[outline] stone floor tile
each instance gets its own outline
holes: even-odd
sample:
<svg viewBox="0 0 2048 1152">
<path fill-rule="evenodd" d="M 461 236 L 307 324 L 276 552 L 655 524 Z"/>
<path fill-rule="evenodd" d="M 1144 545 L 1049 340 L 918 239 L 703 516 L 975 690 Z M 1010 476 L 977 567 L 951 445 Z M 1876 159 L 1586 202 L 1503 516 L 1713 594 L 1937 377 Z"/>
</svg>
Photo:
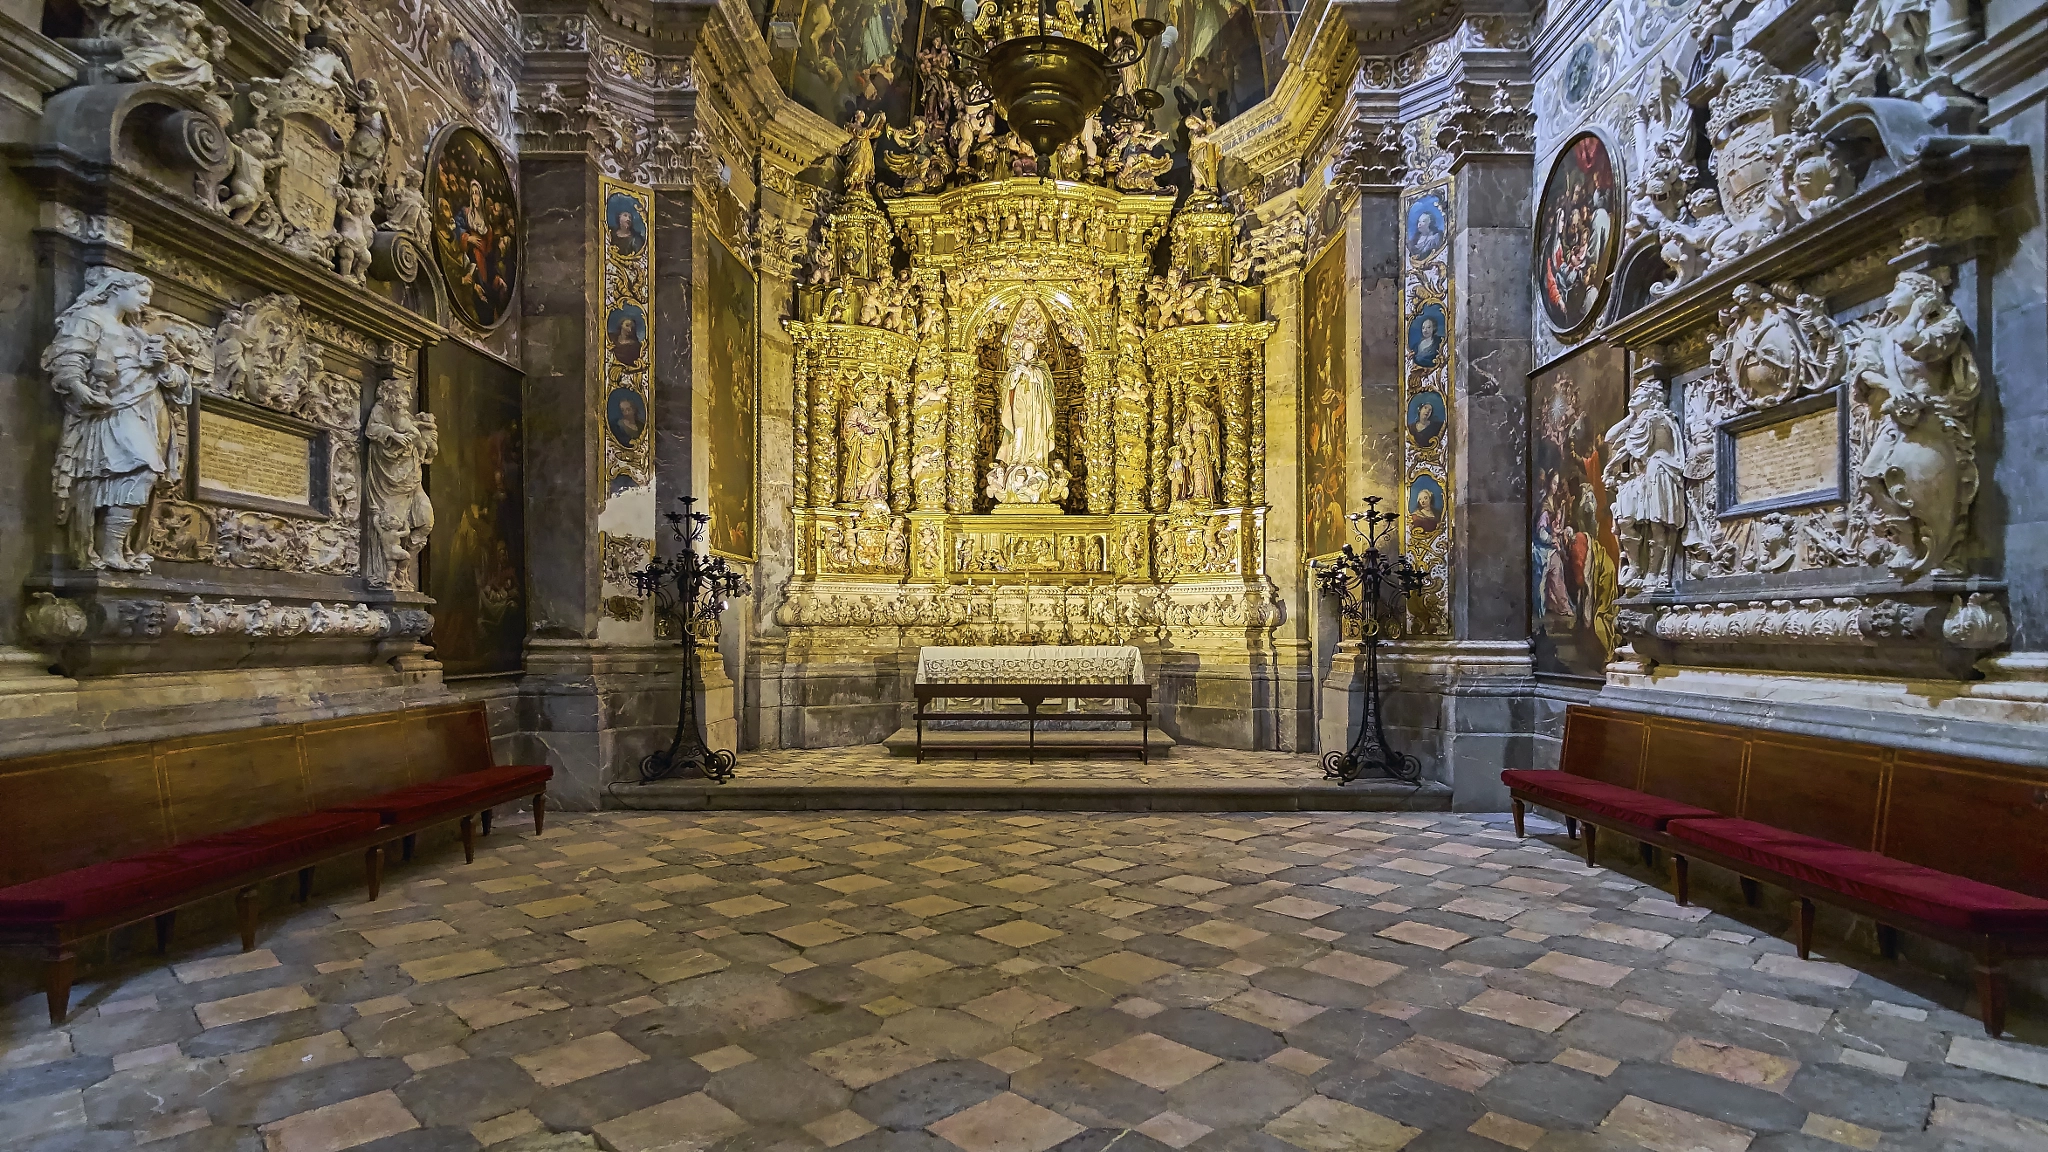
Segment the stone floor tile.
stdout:
<svg viewBox="0 0 2048 1152">
<path fill-rule="evenodd" d="M 473 975 L 506 967 L 506 961 L 488 948 L 448 954 L 401 964 L 398 968 L 416 983 L 424 984 Z"/>
<path fill-rule="evenodd" d="M 842 1110 L 803 1125 L 803 1129 L 827 1148 L 836 1147 L 875 1130 L 877 1126 L 851 1110 Z"/>
<path fill-rule="evenodd" d="M 1449 949 L 1472 938 L 1466 934 L 1438 926 L 1414 921 L 1405 921 L 1378 931 L 1377 936 L 1440 951 Z"/>
<path fill-rule="evenodd" d="M 1567 1048 L 1552 1059 L 1553 1063 L 1576 1069 L 1604 1079 L 1620 1067 L 1619 1061 L 1593 1053 L 1574 1048 Z"/>
<path fill-rule="evenodd" d="M 1144 1033 L 1087 1057 L 1089 1062 L 1147 1086 L 1164 1091 L 1180 1084 L 1221 1063 L 1221 1058 L 1151 1033 Z"/>
<path fill-rule="evenodd" d="M 755 1055 L 736 1045 L 728 1045 L 691 1057 L 693 1061 L 710 1072 L 715 1073 L 754 1061 Z"/>
<path fill-rule="evenodd" d="M 855 1091 L 932 1062 L 933 1056 L 921 1050 L 887 1035 L 873 1035 L 851 1040 L 809 1053 L 804 1059 L 809 1064 Z"/>
<path fill-rule="evenodd" d="M 1138 985 L 1181 970 L 1179 966 L 1131 951 L 1119 951 L 1089 961 L 1079 966 L 1083 970 L 1131 985 Z"/>
<path fill-rule="evenodd" d="M 1158 1114 L 1137 1126 L 1134 1130 L 1173 1149 L 1182 1149 L 1214 1130 L 1171 1111 Z"/>
<path fill-rule="evenodd" d="M 195 983 L 234 975 L 280 967 L 280 962 L 270 949 L 259 949 L 250 952 L 186 962 L 172 966 L 173 975 L 182 983 Z"/>
<path fill-rule="evenodd" d="M 2048 1123 L 1988 1106 L 1936 1095 L 1928 1122 L 1929 1132 L 1944 1136 L 1961 1136 L 2012 1152 L 2035 1152 L 2048 1147 Z"/>
<path fill-rule="evenodd" d="M 387 1090 L 306 1111 L 261 1127 L 266 1152 L 337 1152 L 421 1127 L 418 1121 L 394 1093 Z"/>
<path fill-rule="evenodd" d="M 468 1059 L 468 1054 L 460 1048 L 452 1046 L 444 1046 L 407 1055 L 402 1059 L 416 1073 Z"/>
<path fill-rule="evenodd" d="M 82 1091 L 75 1089 L 49 1095 L 24 1098 L 0 1104 L 0 1133 L 14 1141 L 25 1142 L 36 1137 L 85 1126 L 88 1118 Z"/>
<path fill-rule="evenodd" d="M 933 894 L 922 896 L 891 904 L 890 907 L 921 919 L 943 915 L 971 906 L 964 902 Z"/>
<path fill-rule="evenodd" d="M 259 991 L 199 1004 L 194 1008 L 200 1023 L 208 1029 L 228 1026 L 279 1014 L 313 1007 L 317 1004 L 302 986 L 294 984 Z"/>
<path fill-rule="evenodd" d="M 1239 950 L 1266 937 L 1267 933 L 1233 921 L 1218 919 L 1212 919 L 1182 930 L 1177 934 L 1186 938 L 1234 950 Z"/>
<path fill-rule="evenodd" d="M 1819 1033 L 1832 1015 L 1831 1010 L 1753 993 L 1730 989 L 1723 993 L 1712 1007 L 1712 1011 L 1732 1017 L 1785 1027 L 1804 1032 Z"/>
<path fill-rule="evenodd" d="M 1183 874 L 1155 882 L 1156 886 L 1196 895 L 1205 895 L 1231 886 L 1229 883 L 1206 877 Z"/>
<path fill-rule="evenodd" d="M 1634 913 L 1693 923 L 1703 920 L 1710 914 L 1710 908 L 1694 905 L 1679 905 L 1669 900 L 1655 897 L 1645 897 L 1632 902 L 1626 910 Z"/>
<path fill-rule="evenodd" d="M 1904 1077 L 1910 1065 L 1905 1061 L 1873 1053 L 1867 1053 L 1857 1049 L 1843 1048 L 1837 1058 L 1839 1063 L 1860 1068 L 1896 1079 Z"/>
<path fill-rule="evenodd" d="M 1579 1013 L 1577 1009 L 1521 995 L 1498 988 L 1491 988 L 1460 1006 L 1460 1011 L 1547 1033 L 1553 1033 Z"/>
<path fill-rule="evenodd" d="M 1146 1019 L 1165 1010 L 1165 1006 L 1154 1001 L 1141 997 L 1130 997 L 1119 1001 L 1114 1006 L 1116 1010 L 1139 1019 Z"/>
<path fill-rule="evenodd" d="M 794 946 L 801 948 L 817 947 L 846 939 L 859 934 L 857 930 L 829 920 L 818 920 L 774 930 L 770 934 Z"/>
<path fill-rule="evenodd" d="M 757 894 L 751 894 L 720 901 L 704 906 L 715 914 L 729 918 L 740 918 L 777 910 L 787 907 L 785 903 Z"/>
<path fill-rule="evenodd" d="M 1633 968 L 1555 951 L 1551 951 L 1528 965 L 1528 970 L 1602 988 L 1611 988 L 1633 972 Z"/>
<path fill-rule="evenodd" d="M 1303 970 L 1369 987 L 1374 986 L 1403 973 L 1406 969 L 1396 964 L 1339 950 L 1333 950 L 1302 966 Z"/>
<path fill-rule="evenodd" d="M 1681 1039 L 1668 1058 L 1671 1064 L 1734 1082 L 1783 1094 L 1801 1065 L 1798 1060 L 1728 1044 L 1702 1040 L 1688 1036 Z"/>
<path fill-rule="evenodd" d="M 1755 1135 L 1752 1131 L 1631 1095 L 1625 1097 L 1600 1124 L 1600 1133 L 1633 1142 L 1652 1152 L 1746 1152 Z"/>
<path fill-rule="evenodd" d="M 1510 1061 L 1489 1054 L 1425 1036 L 1417 1036 L 1375 1057 L 1373 1062 L 1384 1067 L 1408 1073 L 1466 1092 L 1478 1091 L 1509 1067 Z"/>
<path fill-rule="evenodd" d="M 924 979 L 942 971 L 956 967 L 951 961 L 916 950 L 902 950 L 856 964 L 855 968 L 878 978 L 897 984 Z"/>
<path fill-rule="evenodd" d="M 1800 1130 L 1803 1134 L 1866 1152 L 1875 1152 L 1884 1134 L 1880 1131 L 1816 1113 L 1811 1113 Z"/>
<path fill-rule="evenodd" d="M 980 1060 L 1001 1071 L 1012 1074 L 1039 1062 L 1039 1056 L 1018 1047 L 1012 1046 L 980 1056 Z"/>
<path fill-rule="evenodd" d="M 1344 1102 L 1317 1095 L 1309 1098 L 1265 1125 L 1262 1131 L 1307 1152 L 1397 1152 L 1420 1135 L 1421 1131 L 1379 1114 Z"/>
<path fill-rule="evenodd" d="M 1311 921 L 1338 910 L 1339 906 L 1290 895 L 1281 897 L 1256 905 L 1260 910 Z"/>
<path fill-rule="evenodd" d="M 1535 1125 L 1494 1112 L 1489 1112 L 1465 1130 L 1475 1135 L 1526 1152 L 1536 1147 L 1546 1134 L 1545 1130 Z"/>
<path fill-rule="evenodd" d="M 1023 948 L 1059 937 L 1063 932 L 1032 921 L 1020 919 L 978 930 L 975 935 L 1010 947 Z"/>
<path fill-rule="evenodd" d="M 928 1130 L 968 1152 L 1042 1152 L 1085 1131 L 1084 1127 L 1015 1093 L 1005 1092 L 965 1110 L 932 1123 Z"/>
<path fill-rule="evenodd" d="M 1025 988 L 1013 986 L 960 1005 L 962 1011 L 999 1026 L 1013 1030 L 1027 1026 L 1071 1010 L 1072 1006 L 1056 999 L 1042 995 Z"/>
<path fill-rule="evenodd" d="M 1213 1006 L 1214 1011 L 1279 1032 L 1284 1032 L 1325 1011 L 1323 1006 L 1311 1004 L 1259 988 L 1254 988 L 1230 997 Z"/>
<path fill-rule="evenodd" d="M 601 1032 L 533 1052 L 515 1056 L 514 1060 L 544 1087 L 555 1087 L 646 1060 L 645 1054 L 614 1032 Z"/>
<path fill-rule="evenodd" d="M 677 1148 L 679 1139 L 686 1140 L 688 1147 L 704 1148 L 745 1129 L 748 1123 L 722 1104 L 701 1091 L 661 1103 L 597 1125 L 593 1130 L 611 1152 L 650 1152 Z"/>
<path fill-rule="evenodd" d="M 1266 1058 L 1266 1063 L 1306 1076 L 1312 1076 L 1323 1068 L 1329 1065 L 1330 1061 L 1312 1053 L 1289 1047 Z"/>
<path fill-rule="evenodd" d="M 1673 943 L 1676 937 L 1659 932 L 1605 923 L 1597 923 L 1581 934 L 1587 938 L 1621 945 L 1645 951 L 1658 951 Z"/>
<path fill-rule="evenodd" d="M 1951 1044 L 1945 1059 L 1951 1065 L 1972 1069 L 2048 1087 L 2048 1049 L 2019 1045 L 1969 1036 L 1957 1036 Z"/>
<path fill-rule="evenodd" d="M 1442 910 L 1493 922 L 1502 922 L 1512 919 L 1526 910 L 1524 906 L 1484 900 L 1476 897 L 1461 897 L 1442 905 Z"/>
<path fill-rule="evenodd" d="M 202 1108 L 191 1108 L 153 1117 L 133 1130 L 136 1145 L 145 1145 L 203 1129 L 212 1125 L 211 1116 Z"/>
</svg>

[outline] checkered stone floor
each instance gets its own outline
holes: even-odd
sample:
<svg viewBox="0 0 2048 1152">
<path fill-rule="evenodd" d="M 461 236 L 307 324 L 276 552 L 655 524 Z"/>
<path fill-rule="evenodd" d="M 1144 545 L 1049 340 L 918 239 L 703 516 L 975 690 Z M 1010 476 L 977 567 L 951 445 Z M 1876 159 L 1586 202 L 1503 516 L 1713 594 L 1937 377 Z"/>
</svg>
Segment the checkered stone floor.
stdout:
<svg viewBox="0 0 2048 1152">
<path fill-rule="evenodd" d="M 828 749 L 779 750 L 742 753 L 736 766 L 739 780 L 763 783 L 803 783 L 968 780 L 1017 782 L 1117 780 L 1148 783 L 1219 782 L 1306 783 L 1322 779 L 1318 756 L 1270 751 L 1252 751 L 1183 745 L 1166 755 L 1142 762 L 1133 756 L 1093 758 L 1042 757 L 1032 764 L 1023 756 L 976 758 L 964 755 L 933 755 L 920 764 L 913 757 L 893 755 L 881 744 Z"/>
<path fill-rule="evenodd" d="M 1155 816 L 944 814 L 626 814 L 564 817 L 539 840 L 505 823 L 468 867 L 441 841 L 371 905 L 355 893 L 267 917 L 259 950 L 243 956 L 222 932 L 164 966 L 138 960 L 88 982 L 66 1027 L 42 1028 L 40 1000 L 17 986 L 0 1034 L 0 1146 L 44 1152 L 135 1147 L 196 1152 L 573 1148 L 881 1152 L 1371 1152 L 1388 1149 L 1705 1152 L 1843 1149 L 2048 1149 L 2048 1048 L 1986 1041 L 1947 986 L 1873 961 L 1800 963 L 1785 942 L 1503 830 L 1503 821 L 1444 815 Z"/>
</svg>

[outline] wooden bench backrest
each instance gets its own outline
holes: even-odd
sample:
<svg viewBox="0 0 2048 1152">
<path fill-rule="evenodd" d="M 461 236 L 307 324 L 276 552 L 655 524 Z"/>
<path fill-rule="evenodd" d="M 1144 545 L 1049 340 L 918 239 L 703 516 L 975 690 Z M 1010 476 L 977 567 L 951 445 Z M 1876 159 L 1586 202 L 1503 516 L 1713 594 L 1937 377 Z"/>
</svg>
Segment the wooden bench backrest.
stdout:
<svg viewBox="0 0 2048 1152">
<path fill-rule="evenodd" d="M 1818 738 L 1574 705 L 1569 710 L 1561 767 L 1567 772 L 1599 779 L 2034 895 L 2048 897 L 2048 771 L 1995 762 L 1892 749 L 1876 744 Z"/>
<path fill-rule="evenodd" d="M 481 704 L 458 704 L 303 724 L 281 725 L 0 760 L 0 809 L 13 817 L 0 847 L 0 887 L 155 849 L 490 765 L 487 721 Z"/>
</svg>

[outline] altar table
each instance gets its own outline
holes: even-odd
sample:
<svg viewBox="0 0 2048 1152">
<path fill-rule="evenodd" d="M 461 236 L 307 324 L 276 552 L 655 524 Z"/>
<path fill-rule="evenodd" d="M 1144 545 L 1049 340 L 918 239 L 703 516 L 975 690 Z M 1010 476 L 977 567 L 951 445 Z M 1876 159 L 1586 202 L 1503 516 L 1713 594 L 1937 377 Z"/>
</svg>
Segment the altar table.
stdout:
<svg viewBox="0 0 2048 1152">
<path fill-rule="evenodd" d="M 933 646 L 920 648 L 917 683 L 1013 683 L 1134 684 L 1146 682 L 1140 649 L 1129 645 L 1010 645 L 1002 646 Z"/>
</svg>

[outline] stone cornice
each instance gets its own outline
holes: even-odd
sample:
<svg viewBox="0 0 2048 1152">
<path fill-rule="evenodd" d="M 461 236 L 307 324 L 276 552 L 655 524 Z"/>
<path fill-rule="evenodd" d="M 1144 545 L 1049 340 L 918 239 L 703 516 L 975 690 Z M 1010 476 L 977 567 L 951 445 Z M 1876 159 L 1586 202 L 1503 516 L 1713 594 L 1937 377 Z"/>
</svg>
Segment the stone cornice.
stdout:
<svg viewBox="0 0 2048 1152">
<path fill-rule="evenodd" d="M 1288 48 L 1288 66 L 1275 90 L 1264 100 L 1229 120 L 1215 138 L 1227 157 L 1240 162 L 1262 179 L 1290 164 L 1309 165 L 1320 150 L 1317 145 L 1330 132 L 1342 108 L 1357 67 L 1355 36 L 1350 26 L 1340 18 L 1334 0 L 1312 30 L 1307 22 L 1313 13 L 1306 11 Z"/>
<path fill-rule="evenodd" d="M 1990 30 L 1982 41 L 1957 56 L 1951 63 L 1952 77 L 1964 90 L 1985 98 L 1990 106 L 1984 122 L 1992 126 L 2006 120 L 2024 106 L 2048 98 L 2048 7 L 2036 5 L 2014 20 Z"/>
<path fill-rule="evenodd" d="M 84 67 L 82 58 L 4 12 L 0 12 L 0 98 L 12 103 L 29 115 L 40 115 L 45 95 L 73 83 Z"/>
<path fill-rule="evenodd" d="M 1446 37 L 1465 18 L 1488 16 L 1529 17 L 1534 7 L 1528 0 L 1330 0 L 1331 11 L 1340 13 L 1356 33 L 1356 49 L 1360 55 L 1395 55 Z"/>
</svg>

